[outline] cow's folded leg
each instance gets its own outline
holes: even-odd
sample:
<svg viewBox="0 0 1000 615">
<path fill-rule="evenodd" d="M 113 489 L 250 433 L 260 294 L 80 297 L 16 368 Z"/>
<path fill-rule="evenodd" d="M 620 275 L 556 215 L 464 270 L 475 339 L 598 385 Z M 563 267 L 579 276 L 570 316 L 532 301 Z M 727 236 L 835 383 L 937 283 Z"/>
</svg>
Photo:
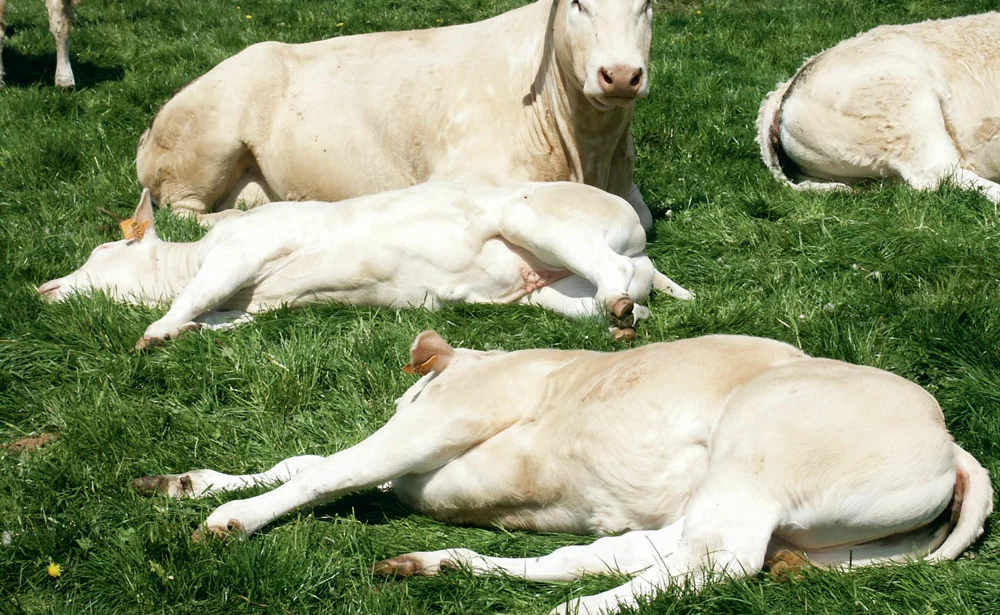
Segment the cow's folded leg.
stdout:
<svg viewBox="0 0 1000 615">
<path fill-rule="evenodd" d="M 430 576 L 448 568 L 464 567 L 479 575 L 504 574 L 534 581 L 568 581 L 577 579 L 586 574 L 618 573 L 633 574 L 641 571 L 672 554 L 679 544 L 684 521 L 679 521 L 659 530 L 630 532 L 617 536 L 602 538 L 590 544 L 564 547 L 544 556 L 531 558 L 506 558 L 485 556 L 467 549 L 447 549 L 438 551 L 411 553 L 377 563 L 372 570 L 378 574 L 402 577 L 413 576 Z"/>
<path fill-rule="evenodd" d="M 324 461 L 325 457 L 313 455 L 305 455 L 285 459 L 265 472 L 243 475 L 230 475 L 208 469 L 195 470 L 182 474 L 146 476 L 133 480 L 132 485 L 141 495 L 166 495 L 172 497 L 189 497 L 198 498 L 250 487 L 267 486 L 285 482 L 306 467 Z"/>
</svg>

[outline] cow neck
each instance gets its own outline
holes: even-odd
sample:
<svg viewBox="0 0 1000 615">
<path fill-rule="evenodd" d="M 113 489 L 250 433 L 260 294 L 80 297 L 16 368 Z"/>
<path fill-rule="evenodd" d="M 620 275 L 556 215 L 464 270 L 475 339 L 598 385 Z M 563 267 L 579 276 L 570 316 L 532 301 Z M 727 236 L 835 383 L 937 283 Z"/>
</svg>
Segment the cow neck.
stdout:
<svg viewBox="0 0 1000 615">
<path fill-rule="evenodd" d="M 199 242 L 174 243 L 170 242 L 161 242 L 154 245 L 150 254 L 152 275 L 150 279 L 144 281 L 144 294 L 150 294 L 158 298 L 175 298 L 198 271 Z"/>
<path fill-rule="evenodd" d="M 634 113 L 634 104 L 599 111 L 586 97 L 579 86 L 559 66 L 551 40 L 546 40 L 541 60 L 542 64 L 532 87 L 533 130 L 541 135 L 535 141 L 544 140 L 549 150 L 561 149 L 569 169 L 571 180 L 607 189 L 612 159 L 624 134 L 629 128 Z"/>
</svg>

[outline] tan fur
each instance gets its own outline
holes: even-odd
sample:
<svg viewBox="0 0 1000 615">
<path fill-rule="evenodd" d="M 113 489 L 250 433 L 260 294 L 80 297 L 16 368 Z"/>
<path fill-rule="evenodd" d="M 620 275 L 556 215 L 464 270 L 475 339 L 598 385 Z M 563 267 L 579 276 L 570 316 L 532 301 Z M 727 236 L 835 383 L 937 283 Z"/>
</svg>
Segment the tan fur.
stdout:
<svg viewBox="0 0 1000 615">
<path fill-rule="evenodd" d="M 566 0 L 543 0 L 478 23 L 428 30 L 369 34 L 296 45 L 269 42 L 255 45 L 223 62 L 167 101 L 139 142 L 136 161 L 140 184 L 150 189 L 156 202 L 210 222 L 212 213 L 274 200 L 340 200 L 435 180 L 473 182 L 496 185 L 528 181 L 574 181 L 605 189 L 630 201 L 647 229 L 652 218 L 632 180 L 633 155 L 630 132 L 634 98 L 646 95 L 651 14 L 638 10 L 642 1 L 590 0 L 601 4 L 600 19 L 592 25 Z M 610 96 L 596 84 L 604 60 L 609 65 L 641 65 L 642 85 L 628 96 Z M 600 38 L 588 29 L 600 29 Z"/>
</svg>

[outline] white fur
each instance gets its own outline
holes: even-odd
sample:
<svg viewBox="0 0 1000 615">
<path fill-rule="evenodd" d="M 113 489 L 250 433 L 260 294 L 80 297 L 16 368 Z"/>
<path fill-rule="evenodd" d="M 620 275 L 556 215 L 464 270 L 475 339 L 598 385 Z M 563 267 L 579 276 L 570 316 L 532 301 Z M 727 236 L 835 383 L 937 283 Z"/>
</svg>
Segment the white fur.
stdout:
<svg viewBox="0 0 1000 615">
<path fill-rule="evenodd" d="M 994 494 L 986 470 L 951 439 L 936 401 L 918 386 L 884 371 L 808 356 L 782 342 L 739 336 L 712 336 L 647 346 L 613 354 L 582 351 L 534 350 L 506 353 L 452 349 L 433 332 L 424 332 L 411 349 L 411 365 L 425 361 L 428 351 L 445 358 L 398 399 L 396 415 L 364 442 L 328 457 L 305 456 L 288 459 L 263 474 L 232 476 L 208 470 L 136 480 L 139 490 L 200 497 L 253 485 L 284 484 L 262 495 L 221 505 L 205 521 L 211 533 L 255 532 L 287 512 L 391 481 L 400 498 L 441 520 L 539 530 L 619 535 L 534 558 L 491 558 L 462 548 L 409 554 L 377 564 L 376 570 L 435 574 L 448 565 L 464 565 L 481 574 L 498 572 L 544 581 L 577 579 L 580 575 L 616 571 L 636 576 L 618 588 L 559 606 L 555 613 L 609 613 L 672 584 L 702 585 L 709 574 L 751 575 L 760 570 L 767 556 L 783 549 L 799 550 L 816 565 L 846 568 L 919 558 L 955 558 L 981 534 Z"/>
<path fill-rule="evenodd" d="M 75 88 L 75 81 L 69 56 L 69 41 L 74 19 L 74 6 L 80 0 L 45 0 L 49 18 L 49 29 L 56 43 L 56 61 L 55 86 L 62 88 Z M 7 0 L 0 0 L 0 50 L 2 50 L 5 36 L 5 16 Z M 0 87 L 3 87 L 4 70 L 0 60 Z"/>
<path fill-rule="evenodd" d="M 633 209 L 622 199 L 587 185 L 564 182 L 532 183 L 493 188 L 434 182 L 340 202 L 277 202 L 245 212 L 234 210 L 197 243 L 161 242 L 152 225 L 142 240 L 120 241 L 99 246 L 80 270 L 42 285 L 38 292 L 55 301 L 91 288 L 104 289 L 120 300 L 144 303 L 173 301 L 168 313 L 148 327 L 139 347 L 170 338 L 199 321 L 217 326 L 220 318 L 205 313 L 231 310 L 254 313 L 282 306 L 330 300 L 351 304 L 434 308 L 447 303 L 522 303 L 542 306 L 574 318 L 603 314 L 624 296 L 643 303 L 654 288 L 682 299 L 692 295 L 658 271 L 644 253 L 645 234 Z M 151 205 L 146 192 L 135 215 L 152 222 Z M 634 319 L 649 316 L 645 306 L 634 306 Z M 543 278 L 564 276 L 554 282 Z"/>
<path fill-rule="evenodd" d="M 776 177 L 798 189 L 843 189 L 860 180 L 887 177 L 900 178 L 915 189 L 935 189 L 945 179 L 964 187 L 981 190 L 995 205 L 1000 198 L 1000 116 L 1000 73 L 995 69 L 1000 62 L 1000 13 L 992 13 L 899 26 L 882 26 L 845 41 L 807 61 L 792 79 L 779 85 L 762 103 L 758 119 L 758 140 L 765 163 Z M 780 165 L 779 145 L 800 170 L 800 177 L 787 178 Z M 773 129 L 776 118 L 780 127 L 776 136 Z"/>
<path fill-rule="evenodd" d="M 645 0 L 582 0 L 583 12 L 567 0 L 542 0 L 482 22 L 428 30 L 367 34 L 298 45 L 269 42 L 255 45 L 221 63 L 166 102 L 139 143 L 136 162 L 140 183 L 151 190 L 154 201 L 210 223 L 220 210 L 278 200 L 337 200 L 404 187 L 431 180 L 476 182 L 497 185 L 531 181 L 576 181 L 599 187 L 629 200 L 648 230 L 652 218 L 632 180 L 634 154 L 629 130 L 635 98 L 647 95 L 652 16 Z M 641 87 L 627 95 L 607 95 L 600 86 L 600 69 L 610 63 L 642 71 Z"/>
</svg>

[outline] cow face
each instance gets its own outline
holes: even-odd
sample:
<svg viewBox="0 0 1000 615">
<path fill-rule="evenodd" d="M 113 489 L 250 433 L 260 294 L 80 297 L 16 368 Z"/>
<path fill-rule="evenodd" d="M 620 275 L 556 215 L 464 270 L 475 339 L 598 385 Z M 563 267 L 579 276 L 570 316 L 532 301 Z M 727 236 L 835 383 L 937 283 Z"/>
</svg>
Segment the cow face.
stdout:
<svg viewBox="0 0 1000 615">
<path fill-rule="evenodd" d="M 570 78 L 596 108 L 603 110 L 630 105 L 634 100 L 648 95 L 648 66 L 653 16 L 651 0 L 558 0 L 553 27 L 553 37 L 557 61 L 562 72 Z"/>
<path fill-rule="evenodd" d="M 80 268 L 66 276 L 49 281 L 41 285 L 36 292 L 50 301 L 61 301 L 72 295 L 96 289 L 108 291 L 114 298 L 127 300 L 142 288 L 144 280 L 148 283 L 153 272 L 153 264 L 155 259 L 154 246 L 159 241 L 153 223 L 152 205 L 148 191 L 144 191 L 138 207 L 129 222 L 131 238 L 102 244 L 93 250 L 86 262 Z"/>
</svg>

